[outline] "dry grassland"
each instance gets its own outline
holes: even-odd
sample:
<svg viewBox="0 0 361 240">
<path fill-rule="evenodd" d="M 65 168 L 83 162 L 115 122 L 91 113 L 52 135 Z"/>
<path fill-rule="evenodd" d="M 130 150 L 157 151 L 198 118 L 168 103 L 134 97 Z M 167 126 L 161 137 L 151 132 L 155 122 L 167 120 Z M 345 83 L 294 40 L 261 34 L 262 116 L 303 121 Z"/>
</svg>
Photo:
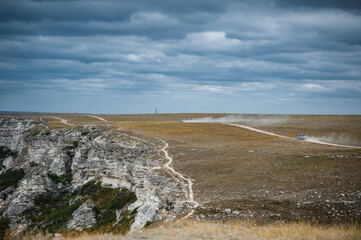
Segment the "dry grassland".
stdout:
<svg viewBox="0 0 361 240">
<path fill-rule="evenodd" d="M 139 232 L 134 232 L 125 236 L 109 234 L 99 234 L 91 235 L 83 234 L 79 236 L 73 236 L 64 239 L 75 240 L 134 240 L 139 239 L 162 240 L 207 240 L 211 239 L 228 240 L 253 240 L 260 239 L 269 240 L 273 239 L 292 240 L 296 239 L 303 240 L 356 240 L 361 239 L 361 232 L 359 228 L 355 226 L 343 227 L 318 227 L 307 224 L 288 224 L 276 225 L 260 226 L 247 222 L 216 223 L 206 222 L 186 221 L 186 222 L 166 224 L 155 228 L 149 228 Z M 49 239 L 45 237 L 37 237 L 36 239 L 42 240 Z M 29 240 L 35 240 L 35 238 L 26 238 Z"/>
<path fill-rule="evenodd" d="M 99 123 L 108 124 L 115 129 L 120 129 L 145 137 L 149 140 L 157 142 L 156 137 L 160 137 L 169 143 L 169 152 L 173 156 L 175 169 L 193 179 L 195 199 L 205 207 L 197 211 L 194 217 L 217 220 L 251 219 L 260 223 L 267 223 L 275 221 L 295 222 L 302 221 L 316 222 L 324 224 L 360 222 L 361 206 L 361 150 L 326 146 L 294 140 L 282 139 L 219 123 L 180 123 L 180 118 L 189 119 L 203 117 L 222 117 L 226 114 L 165 114 L 117 115 L 100 115 L 110 122 L 104 122 L 88 116 L 63 114 L 57 116 L 75 124 L 82 122 L 89 124 Z M 361 144 L 361 116 L 317 116 L 293 115 L 289 116 L 267 115 L 266 117 L 288 119 L 265 126 L 260 126 L 257 120 L 265 117 L 264 115 L 245 115 L 242 117 L 255 119 L 254 123 L 249 120 L 246 125 L 277 133 L 295 137 L 300 133 L 316 136 L 333 135 L 346 136 L 354 144 Z M 232 209 L 232 214 L 225 213 L 223 209 Z M 53 119 L 50 123 L 55 127 L 58 121 Z"/>
</svg>

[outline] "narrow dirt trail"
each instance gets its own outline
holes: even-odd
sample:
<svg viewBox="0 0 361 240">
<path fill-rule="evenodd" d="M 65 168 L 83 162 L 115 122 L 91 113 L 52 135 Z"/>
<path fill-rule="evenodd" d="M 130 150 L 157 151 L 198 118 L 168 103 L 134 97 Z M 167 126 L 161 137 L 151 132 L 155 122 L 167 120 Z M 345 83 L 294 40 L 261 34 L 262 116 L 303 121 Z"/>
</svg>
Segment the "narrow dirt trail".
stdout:
<svg viewBox="0 0 361 240">
<path fill-rule="evenodd" d="M 159 169 L 163 168 L 170 171 L 174 176 L 176 176 L 181 179 L 188 183 L 188 193 L 187 195 L 188 201 L 196 206 L 200 205 L 195 201 L 194 200 L 193 188 L 193 183 L 191 179 L 187 178 L 183 175 L 175 171 L 174 168 L 170 167 L 170 165 L 173 161 L 173 160 L 169 155 L 168 151 L 166 150 L 168 147 L 169 146 L 167 142 L 166 143 L 163 139 L 159 139 L 164 143 L 164 146 L 161 151 L 163 152 L 165 157 L 168 160 L 162 167 L 158 167 L 154 169 Z M 193 210 L 192 214 L 194 212 Z M 189 213 L 187 216 L 189 215 L 190 217 Z"/>
<path fill-rule="evenodd" d="M 251 127 L 245 126 L 246 125 L 227 123 L 223 123 L 225 124 L 237 127 L 243 128 L 248 130 L 253 131 L 264 134 L 278 137 L 287 139 L 296 140 L 298 139 L 287 136 L 278 134 L 266 131 L 265 131 Z M 352 148 L 361 149 L 361 147 L 359 146 L 343 145 L 339 144 L 331 143 L 315 140 L 309 139 L 311 140 L 303 140 L 301 141 L 307 142 L 325 145 L 339 147 L 348 148 Z"/>
<path fill-rule="evenodd" d="M 65 124 L 70 126 L 74 126 L 74 124 L 68 123 L 66 119 L 58 118 L 60 117 L 51 116 L 50 117 L 61 121 L 62 124 Z"/>
<path fill-rule="evenodd" d="M 194 207 L 198 207 L 199 203 L 194 200 L 193 185 L 193 183 L 191 179 L 186 177 L 182 174 L 178 172 L 177 172 L 169 165 L 173 162 L 173 158 L 169 156 L 167 149 L 169 145 L 167 142 L 162 139 L 157 137 L 164 145 L 162 149 L 161 148 L 161 152 L 163 152 L 164 156 L 168 161 L 161 166 L 159 166 L 151 168 L 151 170 L 158 170 L 163 169 L 169 173 L 178 183 L 182 180 L 188 183 L 188 191 L 184 191 L 185 194 L 187 199 L 186 203 L 187 202 L 193 204 Z M 178 220 L 181 220 L 189 218 L 195 211 L 193 208 L 188 214 L 180 219 Z M 136 137 L 133 137 L 141 141 L 144 141 Z M 123 130 L 122 128 L 118 128 L 118 130 Z"/>
<path fill-rule="evenodd" d="M 99 120 L 106 122 L 107 122 L 109 121 L 105 119 L 94 115 L 85 115 L 87 116 L 98 119 Z"/>
</svg>

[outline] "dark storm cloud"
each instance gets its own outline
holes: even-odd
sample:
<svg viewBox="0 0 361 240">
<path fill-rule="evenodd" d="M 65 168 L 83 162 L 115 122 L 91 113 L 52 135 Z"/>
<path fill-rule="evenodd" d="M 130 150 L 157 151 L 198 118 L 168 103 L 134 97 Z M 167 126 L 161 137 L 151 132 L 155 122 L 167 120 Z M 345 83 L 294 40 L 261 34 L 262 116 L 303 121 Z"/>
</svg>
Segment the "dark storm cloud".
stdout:
<svg viewBox="0 0 361 240">
<path fill-rule="evenodd" d="M 356 10 L 361 10 L 361 2 L 356 0 L 276 0 L 276 4 L 277 3 L 281 6 L 301 7 L 318 8 L 332 8 L 339 9 Z"/>
<path fill-rule="evenodd" d="M 202 1 L 198 0 L 194 1 L 177 1 L 173 0 L 167 1 L 93 1 L 28 1 L 24 0 L 16 1 L 5 0 L 0 3 L 0 34 L 5 35 L 54 35 L 71 36 L 110 35 L 140 35 L 152 38 L 179 38 L 184 37 L 186 32 L 193 31 L 198 31 L 202 29 L 202 25 L 217 18 L 217 14 L 225 11 L 228 4 L 235 1 L 225 1 L 223 4 L 218 1 Z"/>
<path fill-rule="evenodd" d="M 235 101 L 271 102 L 276 103 L 316 100 L 323 102 L 341 101 L 351 101 L 351 112 L 361 112 L 361 45 L 360 4 L 355 1 L 290 1 L 274 0 L 245 1 L 229 0 L 224 1 L 208 0 L 165 1 L 157 0 L 129 1 L 48 1 L 2 0 L 0 4 L 0 96 L 1 108 L 6 108 L 5 97 L 16 94 L 32 96 L 59 96 L 66 94 L 93 96 L 97 99 L 113 99 L 120 96 L 130 98 L 150 98 L 144 101 L 170 101 L 163 98 L 173 98 L 176 106 L 181 100 L 198 98 L 206 109 L 207 101 L 214 98 L 221 98 L 225 105 Z M 179 106 L 178 111 L 189 111 Z"/>
<path fill-rule="evenodd" d="M 109 0 L 107 1 L 97 1 L 93 0 L 85 1 L 38 1 L 20 0 L 16 1 L 8 0 L 1 0 L 0 20 L 5 21 L 39 21 L 43 20 L 66 21 L 122 21 L 129 20 L 131 15 L 138 11 L 159 11 L 174 14 L 190 14 L 202 12 L 222 12 L 227 4 L 236 1 L 222 1 L 210 0 L 206 1 L 200 0 L 183 0 L 185 1 L 172 0 L 164 1 L 160 0 L 126 1 Z"/>
</svg>

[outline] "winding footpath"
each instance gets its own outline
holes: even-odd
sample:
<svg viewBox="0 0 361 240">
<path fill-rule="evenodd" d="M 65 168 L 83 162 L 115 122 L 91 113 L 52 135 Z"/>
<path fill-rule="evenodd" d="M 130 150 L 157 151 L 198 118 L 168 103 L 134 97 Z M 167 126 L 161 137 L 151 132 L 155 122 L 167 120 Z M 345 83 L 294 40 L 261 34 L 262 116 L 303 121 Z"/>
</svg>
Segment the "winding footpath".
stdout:
<svg viewBox="0 0 361 240">
<path fill-rule="evenodd" d="M 266 131 L 265 131 L 251 127 L 245 126 L 245 125 L 229 123 L 223 123 L 225 124 L 237 127 L 243 128 L 248 130 L 253 131 L 264 134 L 279 137 L 281 138 L 294 140 L 297 138 L 294 138 L 278 134 Z M 325 142 L 311 139 L 307 139 L 309 140 L 304 140 L 302 141 L 313 143 L 331 146 L 347 148 L 352 148 L 361 149 L 361 147 L 359 146 L 344 145 L 332 143 Z"/>
<path fill-rule="evenodd" d="M 172 176 L 178 181 L 180 180 L 175 177 L 176 176 L 181 179 L 188 183 L 188 192 L 184 192 L 188 200 L 186 201 L 194 205 L 194 207 L 198 207 L 200 205 L 194 200 L 193 187 L 193 183 L 191 179 L 187 178 L 183 175 L 175 171 L 174 168 L 170 167 L 170 165 L 173 161 L 173 160 L 169 155 L 168 151 L 166 150 L 169 146 L 167 142 L 166 142 L 162 139 L 158 138 L 164 143 L 164 146 L 161 151 L 163 152 L 165 157 L 168 161 L 161 167 L 156 167 L 152 169 L 162 169 L 162 168 L 169 171 L 173 174 Z M 193 208 L 187 215 L 178 220 L 179 221 L 186 219 L 193 215 L 195 211 Z"/>
<path fill-rule="evenodd" d="M 61 121 L 62 124 L 65 124 L 70 126 L 74 126 L 74 124 L 69 123 L 68 124 L 66 119 L 58 118 L 60 117 L 51 116 L 50 117 Z"/>
<path fill-rule="evenodd" d="M 199 203 L 194 200 L 193 187 L 193 183 L 191 179 L 186 177 L 180 173 L 175 171 L 170 165 L 173 161 L 172 157 L 170 157 L 168 152 L 167 149 L 169 145 L 167 142 L 160 138 L 156 138 L 158 139 L 164 144 L 163 149 L 162 147 L 161 152 L 163 152 L 164 156 L 168 161 L 164 164 L 161 166 L 151 168 L 151 170 L 158 170 L 163 169 L 169 173 L 177 182 L 180 182 L 180 179 L 188 183 L 188 191 L 184 191 L 187 200 L 186 202 L 193 204 L 194 208 L 198 207 Z M 178 221 L 189 218 L 195 211 L 193 208 L 186 216 L 183 217 Z M 147 141 L 145 141 L 133 136 L 130 136 L 145 143 Z M 118 130 L 122 130 L 122 128 L 118 128 Z"/>
<path fill-rule="evenodd" d="M 173 161 L 173 160 L 169 155 L 168 151 L 166 150 L 168 147 L 169 146 L 167 142 L 166 143 L 163 139 L 159 139 L 164 143 L 164 146 L 161 151 L 163 152 L 165 157 L 168 161 L 161 167 L 152 168 L 155 169 L 159 169 L 163 168 L 170 171 L 174 176 L 176 176 L 181 179 L 188 183 L 188 192 L 186 195 L 188 199 L 187 202 L 194 204 L 196 208 L 199 204 L 195 201 L 194 200 L 193 188 L 193 183 L 191 179 L 189 178 L 187 178 L 183 175 L 175 171 L 174 168 L 170 167 L 170 165 Z"/>
</svg>

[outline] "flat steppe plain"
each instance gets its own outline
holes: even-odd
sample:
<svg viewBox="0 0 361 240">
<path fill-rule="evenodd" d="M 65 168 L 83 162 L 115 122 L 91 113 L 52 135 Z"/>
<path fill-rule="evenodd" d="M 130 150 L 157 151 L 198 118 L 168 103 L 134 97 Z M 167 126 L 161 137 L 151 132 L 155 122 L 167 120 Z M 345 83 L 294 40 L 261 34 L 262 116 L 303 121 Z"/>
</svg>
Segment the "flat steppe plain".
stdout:
<svg viewBox="0 0 361 240">
<path fill-rule="evenodd" d="M 189 119 L 205 117 L 223 117 L 227 114 L 162 114 L 116 115 L 95 115 L 106 120 L 106 122 L 85 114 L 26 114 L 30 116 L 48 119 L 49 128 L 69 127 L 58 119 L 52 118 L 53 116 L 65 119 L 71 124 L 107 124 L 116 131 L 124 131 L 157 143 L 162 147 L 159 137 L 169 143 L 168 151 L 173 158 L 173 166 L 175 170 L 192 179 L 195 199 L 200 203 L 200 207 L 191 218 L 221 221 L 239 219 L 246 219 L 263 224 L 271 222 L 308 222 L 322 224 L 339 224 L 360 223 L 361 217 L 361 149 L 329 146 L 296 140 L 298 134 L 303 133 L 309 136 L 321 137 L 335 143 L 361 146 L 361 116 L 357 115 L 240 115 L 249 120 L 239 123 L 286 136 L 294 137 L 294 139 L 285 139 L 267 135 L 220 123 L 181 123 L 179 119 Z M 264 118 L 279 118 L 283 121 L 272 121 L 268 124 L 261 123 Z"/>
</svg>

